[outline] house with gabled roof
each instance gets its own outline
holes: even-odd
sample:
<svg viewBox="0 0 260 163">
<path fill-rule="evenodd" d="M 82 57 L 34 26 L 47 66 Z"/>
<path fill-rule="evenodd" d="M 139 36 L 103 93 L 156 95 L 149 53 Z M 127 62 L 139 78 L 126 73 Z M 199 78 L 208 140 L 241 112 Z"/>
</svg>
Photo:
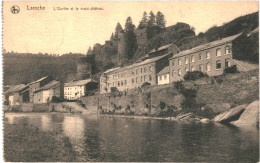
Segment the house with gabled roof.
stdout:
<svg viewBox="0 0 260 163">
<path fill-rule="evenodd" d="M 52 101 L 53 97 L 60 98 L 58 99 L 63 99 L 63 85 L 60 81 L 52 80 L 52 81 L 36 90 L 34 92 L 33 99 L 34 97 L 33 102 L 34 104 L 47 103 Z"/>
</svg>

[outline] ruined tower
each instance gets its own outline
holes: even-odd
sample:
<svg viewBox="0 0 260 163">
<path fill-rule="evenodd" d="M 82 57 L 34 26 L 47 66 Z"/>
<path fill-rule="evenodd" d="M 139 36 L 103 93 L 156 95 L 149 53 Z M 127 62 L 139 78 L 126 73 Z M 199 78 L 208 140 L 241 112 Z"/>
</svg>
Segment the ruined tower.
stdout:
<svg viewBox="0 0 260 163">
<path fill-rule="evenodd" d="M 123 32 L 119 32 L 118 35 L 118 65 L 120 65 L 124 63 L 126 60 L 127 58 L 126 54 L 127 56 L 126 51 L 126 42 L 124 32 L 122 31 Z"/>
<path fill-rule="evenodd" d="M 92 64 L 88 61 L 86 57 L 80 57 L 77 61 L 77 80 L 81 80 L 86 79 L 91 77 L 92 73 L 91 74 L 92 70 Z"/>
</svg>

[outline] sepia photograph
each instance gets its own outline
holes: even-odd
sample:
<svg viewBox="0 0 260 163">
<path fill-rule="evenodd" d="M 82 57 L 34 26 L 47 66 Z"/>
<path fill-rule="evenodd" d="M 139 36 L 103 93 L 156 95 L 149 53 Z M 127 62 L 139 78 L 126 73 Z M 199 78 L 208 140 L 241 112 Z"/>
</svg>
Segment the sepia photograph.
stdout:
<svg viewBox="0 0 260 163">
<path fill-rule="evenodd" d="M 234 162 L 258 163 L 259 159 L 259 1 L 48 1 L 20 1 L 2 0 L 2 138 L 2 153 L 4 162 Z"/>
</svg>

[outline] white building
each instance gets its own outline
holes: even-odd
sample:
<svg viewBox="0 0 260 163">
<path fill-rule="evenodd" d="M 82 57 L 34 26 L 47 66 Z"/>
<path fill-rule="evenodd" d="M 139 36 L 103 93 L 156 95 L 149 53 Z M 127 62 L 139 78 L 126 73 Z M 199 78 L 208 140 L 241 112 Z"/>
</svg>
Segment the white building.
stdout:
<svg viewBox="0 0 260 163">
<path fill-rule="evenodd" d="M 158 85 L 159 85 L 169 84 L 170 83 L 169 74 L 169 66 L 166 67 L 160 71 L 157 75 Z"/>
<path fill-rule="evenodd" d="M 71 100 L 75 100 L 80 98 L 81 97 L 85 96 L 87 91 L 87 85 L 93 84 L 93 87 L 91 87 L 91 89 L 95 89 L 94 87 L 97 87 L 98 82 L 93 81 L 90 79 L 85 79 L 87 80 L 82 80 L 74 81 L 67 83 L 65 83 L 64 88 L 64 99 Z"/>
</svg>

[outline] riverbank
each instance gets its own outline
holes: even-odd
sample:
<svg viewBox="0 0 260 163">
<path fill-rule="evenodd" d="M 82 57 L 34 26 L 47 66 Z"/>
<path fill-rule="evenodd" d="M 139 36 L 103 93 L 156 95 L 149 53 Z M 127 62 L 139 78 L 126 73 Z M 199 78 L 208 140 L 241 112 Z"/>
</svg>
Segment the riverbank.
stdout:
<svg viewBox="0 0 260 163">
<path fill-rule="evenodd" d="M 53 131 L 43 132 L 38 128 L 31 125 L 27 125 L 26 123 L 16 124 L 12 124 L 4 123 L 4 157 L 5 161 L 10 162 L 21 162 L 38 161 L 42 162 L 63 161 L 75 161 L 76 157 L 75 151 L 73 151 L 72 146 L 69 140 L 69 138 L 63 135 L 58 131 Z"/>
</svg>

